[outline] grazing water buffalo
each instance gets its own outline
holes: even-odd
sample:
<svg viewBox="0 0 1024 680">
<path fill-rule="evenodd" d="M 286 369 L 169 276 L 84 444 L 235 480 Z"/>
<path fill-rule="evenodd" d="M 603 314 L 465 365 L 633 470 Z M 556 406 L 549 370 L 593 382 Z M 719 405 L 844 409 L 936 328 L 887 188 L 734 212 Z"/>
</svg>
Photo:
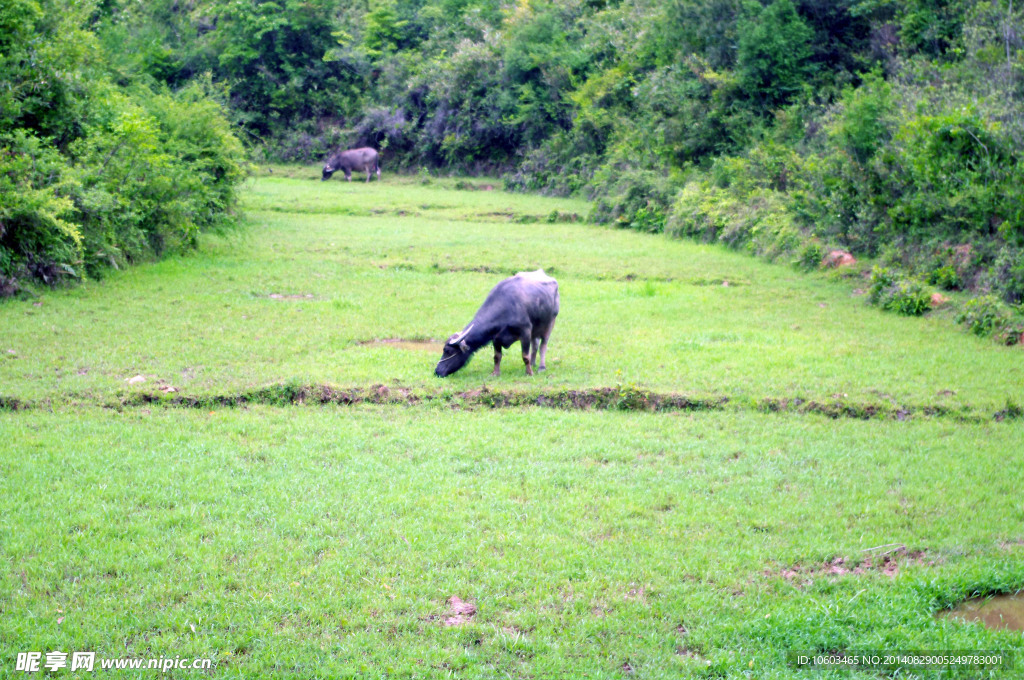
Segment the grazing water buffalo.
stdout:
<svg viewBox="0 0 1024 680">
<path fill-rule="evenodd" d="M 376 171 L 378 181 L 380 178 L 379 153 L 370 147 L 364 147 L 337 152 L 328 159 L 323 167 L 322 181 L 329 179 L 333 173 L 339 170 L 343 171 L 347 180 L 351 181 L 352 171 L 365 171 L 367 175 L 367 182 L 369 182 L 373 171 Z"/>
<path fill-rule="evenodd" d="M 516 341 L 520 342 L 527 375 L 534 375 L 533 367 L 545 370 L 546 347 L 556 318 L 559 312 L 559 296 L 557 280 L 546 275 L 541 269 L 533 272 L 522 272 L 500 282 L 492 289 L 472 320 L 462 331 L 449 337 L 444 347 L 442 357 L 435 370 L 437 376 L 444 377 L 460 369 L 478 349 L 491 342 L 494 347 L 494 376 L 499 376 L 502 349 L 510 347 Z M 540 356 L 539 367 L 537 363 L 538 347 Z"/>
</svg>

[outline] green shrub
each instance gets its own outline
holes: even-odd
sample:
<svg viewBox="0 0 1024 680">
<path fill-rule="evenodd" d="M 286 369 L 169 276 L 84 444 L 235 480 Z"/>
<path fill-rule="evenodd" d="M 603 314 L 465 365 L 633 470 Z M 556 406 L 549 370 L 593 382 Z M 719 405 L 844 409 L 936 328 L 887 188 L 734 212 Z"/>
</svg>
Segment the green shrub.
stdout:
<svg viewBox="0 0 1024 680">
<path fill-rule="evenodd" d="M 93 106 L 93 122 L 85 135 L 68 146 L 74 165 L 73 175 L 82 189 L 74 198 L 84 237 L 85 263 L 89 274 L 97 277 L 105 266 L 118 266 L 169 251 L 179 251 L 195 245 L 199 231 L 225 225 L 234 207 L 236 186 L 243 176 L 243 152 L 219 106 L 204 95 L 197 85 L 174 95 L 140 91 L 134 97 L 110 87 Z"/>
<path fill-rule="evenodd" d="M 1013 187 L 1024 181 L 1024 168 L 1016 157 L 1020 152 L 1011 138 L 1000 132 L 998 125 L 970 108 L 949 107 L 933 115 L 907 116 L 895 134 L 890 156 L 892 206 L 887 210 L 894 232 L 919 240 L 941 236 L 959 240 L 971 233 L 991 234 L 995 223 L 1008 236 L 1018 234 L 1024 226 L 1018 223 L 1019 208 Z"/>
<path fill-rule="evenodd" d="M 688 237 L 707 242 L 717 241 L 719 236 L 729 225 L 733 217 L 741 207 L 729 192 L 699 181 L 690 181 L 678 192 L 666 225 L 666 232 L 675 237 Z"/>
<path fill-rule="evenodd" d="M 891 86 L 876 72 L 865 76 L 864 82 L 857 89 L 849 88 L 844 92 L 836 119 L 830 132 L 841 146 L 846 149 L 857 162 L 863 164 L 869 161 L 891 138 L 894 114 L 898 109 Z"/>
<path fill-rule="evenodd" d="M 930 309 L 930 293 L 919 281 L 903 278 L 889 269 L 880 267 L 875 267 L 872 272 L 869 289 L 869 302 L 889 311 L 908 316 L 920 316 Z"/>
<path fill-rule="evenodd" d="M 666 218 L 662 209 L 658 206 L 649 204 L 636 209 L 631 216 L 621 215 L 617 220 L 618 226 L 627 227 L 639 231 L 649 233 L 661 233 L 664 229 Z"/>
<path fill-rule="evenodd" d="M 519 129 L 514 121 L 517 102 L 513 92 L 503 86 L 501 53 L 494 44 L 464 40 L 452 48 L 447 58 L 428 61 L 410 85 L 427 93 L 425 102 L 427 110 L 423 111 L 423 133 L 417 137 L 413 150 L 414 154 L 428 163 L 465 171 L 477 171 L 508 167 L 510 158 L 521 146 Z"/>
<path fill-rule="evenodd" d="M 947 290 L 959 290 L 963 288 L 963 283 L 962 279 L 954 266 L 950 265 L 945 265 L 932 270 L 928 274 L 926 279 L 929 284 L 937 286 L 942 289 Z"/>
<path fill-rule="evenodd" d="M 199 79 L 174 94 L 124 76 L 110 77 L 105 69 L 108 57 L 89 30 L 91 5 L 70 8 L 53 0 L 41 0 L 2 11 L 6 24 L 15 16 L 21 28 L 36 34 L 32 41 L 14 41 L 0 52 L 0 71 L 6 75 L 6 92 L 21 92 L 13 100 L 0 93 L 0 277 L 55 283 L 66 276 L 99 276 L 103 269 L 194 245 L 199 231 L 229 223 L 234 206 L 236 186 L 243 176 L 244 151 L 233 133 L 209 79 Z"/>
<path fill-rule="evenodd" d="M 580 134 L 557 133 L 538 147 L 527 152 L 518 166 L 503 176 L 506 189 L 513 191 L 531 191 L 549 195 L 565 196 L 576 193 L 584 189 L 592 178 L 595 168 L 601 163 Z"/>
<path fill-rule="evenodd" d="M 619 226 L 654 233 L 663 231 L 666 225 L 668 209 L 677 188 L 668 172 L 660 169 L 621 169 L 608 165 L 599 170 L 592 185 L 593 190 L 601 193 L 594 201 L 591 217 L 597 223 L 613 223 Z"/>
<path fill-rule="evenodd" d="M 869 288 L 869 302 L 876 305 L 880 304 L 886 291 L 895 285 L 898 279 L 896 274 L 887 268 L 877 266 L 872 269 Z"/>
<path fill-rule="evenodd" d="M 912 280 L 901 280 L 892 288 L 884 294 L 882 305 L 885 310 L 908 316 L 919 316 L 930 310 L 930 294 L 919 282 Z"/>
<path fill-rule="evenodd" d="M 44 273 L 43 266 L 51 269 L 41 278 L 54 280 L 63 274 L 76 275 L 82 259 L 83 239 L 80 227 L 74 220 L 74 204 L 67 195 L 76 193 L 79 188 L 67 171 L 63 159 L 58 152 L 24 130 L 17 130 L 8 136 L 0 137 L 0 278 L 27 278 L 36 273 Z"/>
<path fill-rule="evenodd" d="M 995 290 L 1000 291 L 1004 300 L 1010 303 L 1019 303 L 1024 301 L 1024 250 L 1010 246 L 1004 246 L 996 255 L 991 265 L 983 277 L 984 284 Z"/>
<path fill-rule="evenodd" d="M 689 182 L 678 193 L 666 223 L 666 230 L 670 235 L 691 237 L 709 242 L 716 241 L 737 249 L 742 248 L 756 255 L 772 259 L 801 253 L 811 238 L 799 228 L 781 193 L 768 188 L 755 188 L 744 194 L 739 187 L 751 185 L 744 180 L 724 189 L 715 187 L 709 182 Z M 814 248 L 821 249 L 815 242 Z"/>
<path fill-rule="evenodd" d="M 819 243 L 814 241 L 804 242 L 803 247 L 799 250 L 797 256 L 793 262 L 794 266 L 806 270 L 811 270 L 819 267 L 826 254 L 826 249 Z"/>
<path fill-rule="evenodd" d="M 738 27 L 737 66 L 741 87 L 752 99 L 756 111 L 766 113 L 785 103 L 802 90 L 810 75 L 813 31 L 800 16 L 791 0 L 775 0 L 756 15 L 740 22 Z"/>
<path fill-rule="evenodd" d="M 983 295 L 968 301 L 957 316 L 956 321 L 966 326 L 968 330 L 976 335 L 984 337 L 992 335 L 1008 324 L 1012 316 L 1009 308 L 994 295 Z"/>
</svg>

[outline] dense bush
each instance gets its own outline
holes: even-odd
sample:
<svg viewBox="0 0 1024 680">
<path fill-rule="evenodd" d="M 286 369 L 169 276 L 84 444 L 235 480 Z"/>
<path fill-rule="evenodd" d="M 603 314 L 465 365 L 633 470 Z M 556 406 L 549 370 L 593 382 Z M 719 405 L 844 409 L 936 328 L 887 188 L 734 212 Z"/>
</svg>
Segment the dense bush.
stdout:
<svg viewBox="0 0 1024 680">
<path fill-rule="evenodd" d="M 600 223 L 611 222 L 621 227 L 628 227 L 652 233 L 664 231 L 667 211 L 677 188 L 663 169 L 649 169 L 610 166 L 606 165 L 599 169 L 592 183 L 596 195 L 591 218 Z"/>
<path fill-rule="evenodd" d="M 28 2 L 6 7 L 1 16 L 13 35 L 31 34 L 33 38 L 1 45 L 0 67 L 10 86 L 0 122 L 0 275 L 5 293 L 14 293 L 18 279 L 53 283 L 65 277 L 98 276 L 104 268 L 194 245 L 199 230 L 225 225 L 234 209 L 236 183 L 241 179 L 243 152 L 219 104 L 211 97 L 213 85 L 200 79 L 174 93 L 139 82 L 116 83 L 94 35 L 84 28 L 91 8 L 86 6 L 70 12 L 50 2 Z"/>
<path fill-rule="evenodd" d="M 742 195 L 708 184 L 691 182 L 679 193 L 668 221 L 668 232 L 673 235 L 690 237 L 709 242 L 719 242 L 734 248 L 744 248 L 752 253 L 772 259 L 787 257 L 792 260 L 802 260 L 809 256 L 802 250 L 806 244 L 778 193 L 768 189 L 755 189 Z"/>
<path fill-rule="evenodd" d="M 77 189 L 76 183 L 67 177 L 68 169 L 59 153 L 23 129 L 17 129 L 0 139 L 0 277 L 10 279 L 34 274 L 48 283 L 64 275 L 76 276 L 82 257 L 83 235 L 79 225 L 74 222 L 74 204 L 67 194 Z M 8 294 L 14 291 L 13 283 L 7 285 Z"/>
<path fill-rule="evenodd" d="M 529 191 L 547 194 L 564 196 L 583 191 L 590 184 L 598 158 L 594 152 L 585 150 L 568 134 L 555 134 L 539 148 L 528 151 L 515 169 L 508 172 L 505 176 L 505 187 L 513 191 Z"/>
<path fill-rule="evenodd" d="M 776 0 L 755 14 L 739 22 L 736 67 L 740 87 L 759 113 L 769 114 L 799 95 L 812 74 L 813 65 L 810 61 L 813 32 L 797 12 L 791 0 Z"/>
<path fill-rule="evenodd" d="M 908 316 L 919 316 L 929 310 L 931 294 L 920 281 L 904 278 L 897 273 L 885 268 L 875 267 L 871 276 L 869 292 L 869 300 L 887 310 Z"/>
<path fill-rule="evenodd" d="M 1024 341 L 1024 307 L 1011 308 L 993 295 L 983 295 L 968 301 L 957 316 L 957 322 L 962 324 L 971 332 L 980 336 L 993 336 L 1003 344 L 1014 345 Z"/>
<path fill-rule="evenodd" d="M 667 231 L 676 235 L 716 241 L 774 258 L 784 254 L 801 267 L 815 267 L 832 247 L 880 259 L 893 270 L 891 280 L 874 279 L 873 298 L 883 308 L 914 316 L 928 310 L 930 297 L 924 282 L 949 290 L 991 291 L 1010 304 L 1024 300 L 1024 195 L 1024 125 L 1013 101 L 1020 96 L 1024 62 L 1018 30 L 1022 15 L 993 15 L 993 3 L 964 3 L 954 10 L 934 10 L 919 4 L 884 12 L 879 17 L 898 25 L 902 19 L 913 22 L 913 45 L 897 42 L 895 51 L 881 50 L 874 70 L 860 74 L 860 83 L 840 88 L 831 104 L 810 96 L 787 107 L 781 90 L 760 93 L 774 108 L 774 124 L 757 131 L 738 154 L 718 154 L 716 160 L 682 182 L 666 216 Z M 625 207 L 628 190 L 616 187 L 612 204 Z M 761 14 L 774 11 L 793 20 L 783 3 L 772 3 Z M 803 82 L 820 82 L 821 73 L 808 65 Z M 739 56 L 735 71 L 752 84 Z M 993 76 L 982 83 L 977 75 L 986 68 Z M 950 60 L 951 49 L 959 49 L 964 59 Z M 771 52 L 774 43 L 766 40 L 757 48 Z M 740 18 L 739 32 L 753 29 Z M 733 108 L 749 103 L 734 96 Z M 762 66 L 781 64 L 764 56 Z M 934 41 L 922 37 L 934 30 Z"/>
</svg>

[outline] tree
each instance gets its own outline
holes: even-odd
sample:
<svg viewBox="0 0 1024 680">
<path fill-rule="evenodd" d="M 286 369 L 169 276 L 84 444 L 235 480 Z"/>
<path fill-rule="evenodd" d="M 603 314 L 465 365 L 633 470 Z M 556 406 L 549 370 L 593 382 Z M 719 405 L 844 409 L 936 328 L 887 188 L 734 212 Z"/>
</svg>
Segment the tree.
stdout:
<svg viewBox="0 0 1024 680">
<path fill-rule="evenodd" d="M 742 21 L 739 26 L 737 65 L 740 87 L 757 112 L 764 115 L 791 101 L 809 79 L 814 68 L 811 63 L 813 31 L 798 14 L 791 0 L 775 0 L 772 4 Z"/>
</svg>

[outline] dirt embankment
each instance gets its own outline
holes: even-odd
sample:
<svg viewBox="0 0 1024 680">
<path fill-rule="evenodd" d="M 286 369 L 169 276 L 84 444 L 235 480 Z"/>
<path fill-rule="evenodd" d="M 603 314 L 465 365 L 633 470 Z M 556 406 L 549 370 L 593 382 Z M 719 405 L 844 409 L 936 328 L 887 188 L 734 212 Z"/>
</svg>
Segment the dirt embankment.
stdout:
<svg viewBox="0 0 1024 680">
<path fill-rule="evenodd" d="M 466 390 L 434 389 L 378 384 L 365 387 L 340 387 L 331 385 L 282 383 L 226 394 L 190 394 L 162 385 L 153 390 L 130 390 L 106 396 L 72 394 L 62 398 L 59 403 L 49 400 L 34 402 L 0 394 L 0 411 L 16 411 L 42 407 L 73 406 L 90 406 L 120 409 L 152 405 L 191 408 L 233 407 L 251 405 L 291 406 L 314 405 L 410 405 L 430 404 L 463 410 L 539 407 L 567 410 L 608 410 L 658 412 L 725 411 L 794 414 L 815 414 L 835 419 L 886 420 L 904 420 L 920 418 L 947 418 L 963 422 L 1016 420 L 1024 417 L 1024 410 L 1011 406 L 996 412 L 966 405 L 952 406 L 929 404 L 896 404 L 889 400 L 859 401 L 847 399 L 815 400 L 796 397 L 736 398 L 721 395 L 703 396 L 658 392 L 623 386 L 573 389 L 527 389 L 493 390 L 485 386 Z"/>
</svg>

